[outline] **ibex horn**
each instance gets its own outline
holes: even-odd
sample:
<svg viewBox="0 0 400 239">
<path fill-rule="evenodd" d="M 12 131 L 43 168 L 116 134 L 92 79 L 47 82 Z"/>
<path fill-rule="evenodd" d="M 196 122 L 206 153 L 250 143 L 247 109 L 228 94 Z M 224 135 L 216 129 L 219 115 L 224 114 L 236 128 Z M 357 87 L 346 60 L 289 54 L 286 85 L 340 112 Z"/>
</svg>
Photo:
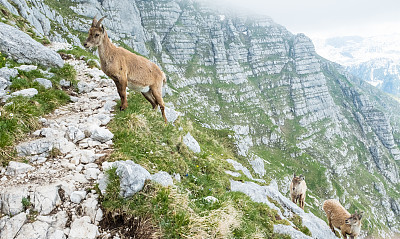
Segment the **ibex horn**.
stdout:
<svg viewBox="0 0 400 239">
<path fill-rule="evenodd" d="M 97 27 L 100 27 L 101 22 L 105 19 L 103 18 L 106 18 L 106 16 L 103 16 L 97 23 Z"/>
<path fill-rule="evenodd" d="M 92 25 L 92 27 L 95 27 L 97 23 L 96 16 L 93 18 Z"/>
</svg>

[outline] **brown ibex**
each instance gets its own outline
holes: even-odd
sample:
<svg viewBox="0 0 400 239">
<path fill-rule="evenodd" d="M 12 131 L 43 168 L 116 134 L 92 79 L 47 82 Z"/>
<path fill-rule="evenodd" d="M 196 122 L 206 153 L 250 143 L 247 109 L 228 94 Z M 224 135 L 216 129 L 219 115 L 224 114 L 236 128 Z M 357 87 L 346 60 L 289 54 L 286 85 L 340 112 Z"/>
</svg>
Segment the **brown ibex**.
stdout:
<svg viewBox="0 0 400 239">
<path fill-rule="evenodd" d="M 102 71 L 114 81 L 116 85 L 118 93 L 121 99 L 120 111 L 126 109 L 128 105 L 126 94 L 126 87 L 141 92 L 145 98 L 149 101 L 154 109 L 159 105 L 165 122 L 167 124 L 167 119 L 165 115 L 165 108 L 162 96 L 162 87 L 166 82 L 166 77 L 165 75 L 156 64 L 141 56 L 135 54 L 121 47 L 115 46 L 110 40 L 106 31 L 101 23 L 105 17 L 102 17 L 98 22 L 94 16 L 91 27 L 89 31 L 89 35 L 84 44 L 86 48 L 97 46 L 100 59 L 101 67 Z"/>
<path fill-rule="evenodd" d="M 297 177 L 295 173 L 294 176 L 290 185 L 290 194 L 292 202 L 296 204 L 299 202 L 299 206 L 304 210 L 305 199 L 306 197 L 306 192 L 307 188 L 304 176 L 302 175 L 298 176 Z"/>
<path fill-rule="evenodd" d="M 323 205 L 323 209 L 327 215 L 329 226 L 334 234 L 335 232 L 334 226 L 335 227 L 342 231 L 341 232 L 344 238 L 347 239 L 347 235 L 349 235 L 350 239 L 354 239 L 359 235 L 361 227 L 361 220 L 364 212 L 358 213 L 357 211 L 353 214 L 351 214 L 341 205 L 339 201 L 332 199 L 330 199 L 325 201 Z"/>
</svg>

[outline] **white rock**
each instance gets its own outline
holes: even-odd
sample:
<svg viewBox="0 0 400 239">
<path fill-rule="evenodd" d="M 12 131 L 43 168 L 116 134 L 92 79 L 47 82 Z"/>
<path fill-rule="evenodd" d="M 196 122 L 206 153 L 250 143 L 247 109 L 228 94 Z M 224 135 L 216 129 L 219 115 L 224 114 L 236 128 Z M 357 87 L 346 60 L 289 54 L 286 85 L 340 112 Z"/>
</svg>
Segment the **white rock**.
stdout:
<svg viewBox="0 0 400 239">
<path fill-rule="evenodd" d="M 24 198 L 28 198 L 28 192 L 27 188 L 23 187 L 12 187 L 5 190 L 0 191 L 0 204 L 1 212 L 7 215 L 11 215 L 13 216 L 23 211 L 22 199 Z"/>
<path fill-rule="evenodd" d="M 71 86 L 71 82 L 69 81 L 67 81 L 63 79 L 61 80 L 59 81 L 61 82 L 59 82 L 62 87 L 70 87 Z"/>
<path fill-rule="evenodd" d="M 66 236 L 63 231 L 58 229 L 51 228 L 48 230 L 47 237 L 49 239 L 66 239 Z"/>
<path fill-rule="evenodd" d="M 97 179 L 99 174 L 100 174 L 101 171 L 97 168 L 87 168 L 84 173 L 85 173 L 85 176 L 88 180 L 93 179 Z"/>
<path fill-rule="evenodd" d="M 40 83 L 39 84 L 45 87 L 45 89 L 53 88 L 52 87 L 52 83 L 51 81 L 44 78 L 37 78 L 33 81 Z"/>
<path fill-rule="evenodd" d="M 30 89 L 25 89 L 11 93 L 11 96 L 21 96 L 30 98 L 38 94 L 38 91 L 34 88 L 28 88 Z"/>
<path fill-rule="evenodd" d="M 189 131 L 185 137 L 184 135 L 183 142 L 190 150 L 191 150 L 196 153 L 200 153 L 201 151 L 200 145 L 198 143 L 190 133 Z"/>
<path fill-rule="evenodd" d="M 167 173 L 168 172 L 161 171 L 151 176 L 151 180 L 160 184 L 165 187 L 172 185 L 173 185 L 173 181 L 172 176 Z"/>
<path fill-rule="evenodd" d="M 33 198 L 31 195 L 31 201 L 34 205 L 34 209 L 40 213 L 40 215 L 46 215 L 50 213 L 53 209 L 61 203 L 61 200 L 58 193 L 59 187 L 58 185 L 46 185 L 44 186 L 40 186 L 36 188 L 33 194 Z"/>
<path fill-rule="evenodd" d="M 31 166 L 31 165 L 23 163 L 12 161 L 10 161 L 8 166 L 7 167 L 6 171 L 6 175 L 17 175 L 31 171 L 35 168 Z"/>
<path fill-rule="evenodd" d="M 205 200 L 209 203 L 214 203 L 220 201 L 218 199 L 212 196 L 208 196 L 203 199 Z"/>
<path fill-rule="evenodd" d="M 22 226 L 23 226 L 27 219 L 26 216 L 28 215 L 25 213 L 20 213 L 20 214 L 13 216 L 15 217 L 10 218 L 7 216 L 0 218 L 0 239 L 6 239 L 15 238 L 15 237 L 20 230 Z"/>
<path fill-rule="evenodd" d="M 90 217 L 86 216 L 83 216 L 85 217 L 75 219 L 72 223 L 71 225 L 71 229 L 69 233 L 69 239 L 95 239 L 99 234 L 97 226 L 94 225 L 90 223 Z"/>
<path fill-rule="evenodd" d="M 22 239 L 33 238 L 31 239 L 38 238 L 46 238 L 48 227 L 49 229 L 49 225 L 46 223 L 38 220 L 32 223 L 25 224 L 18 233 L 15 239 Z"/>
<path fill-rule="evenodd" d="M 87 193 L 85 192 L 87 191 L 76 191 L 72 192 L 70 196 L 70 200 L 74 203 L 78 204 L 82 201 L 81 200 L 85 198 Z"/>
<path fill-rule="evenodd" d="M 82 203 L 82 207 L 83 209 L 84 215 L 90 217 L 92 223 L 95 223 L 96 221 L 97 209 L 99 208 L 98 204 L 98 200 L 96 198 L 92 197 L 91 197 L 87 199 Z"/>
<path fill-rule="evenodd" d="M 15 69 L 17 69 L 28 72 L 34 70 L 38 69 L 37 68 L 37 66 L 33 65 L 22 65 L 18 67 L 15 67 Z"/>
<path fill-rule="evenodd" d="M 274 227 L 274 233 L 282 234 L 286 235 L 290 235 L 291 238 L 296 239 L 313 239 L 313 238 L 304 234 L 300 231 L 297 230 L 291 226 L 279 224 L 275 224 Z"/>
<path fill-rule="evenodd" d="M 98 127 L 94 129 L 91 135 L 91 138 L 100 142 L 104 143 L 112 139 L 114 136 L 109 130 L 104 128 Z"/>
<path fill-rule="evenodd" d="M 75 143 L 85 138 L 85 134 L 78 128 L 74 126 L 69 126 L 66 132 L 67 138 L 73 142 Z"/>
<path fill-rule="evenodd" d="M 120 161 L 114 162 L 114 166 L 118 169 L 115 171 L 120 178 L 120 192 L 121 196 L 125 197 L 129 197 L 133 195 L 142 189 L 144 185 L 146 179 L 151 179 L 151 175 L 146 169 L 130 160 L 125 161 Z"/>
</svg>

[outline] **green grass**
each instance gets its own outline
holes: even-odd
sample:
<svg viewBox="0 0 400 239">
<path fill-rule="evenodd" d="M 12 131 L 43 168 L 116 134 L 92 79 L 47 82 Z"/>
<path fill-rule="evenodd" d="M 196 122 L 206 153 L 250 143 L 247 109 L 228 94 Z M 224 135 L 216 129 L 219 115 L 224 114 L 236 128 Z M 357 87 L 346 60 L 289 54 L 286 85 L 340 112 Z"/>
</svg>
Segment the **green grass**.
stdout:
<svg viewBox="0 0 400 239">
<path fill-rule="evenodd" d="M 256 203 L 242 193 L 229 192 L 230 182 L 230 176 L 224 173 L 225 170 L 235 171 L 226 159 L 230 158 L 238 161 L 244 165 L 248 166 L 247 160 L 237 157 L 233 140 L 228 137 L 232 132 L 225 130 L 212 130 L 201 127 L 201 125 L 182 118 L 178 119 L 174 124 L 165 125 L 160 112 L 153 111 L 150 105 L 140 94 L 131 92 L 128 99 L 129 107 L 124 111 L 118 112 L 113 120 L 109 125 L 109 129 L 114 133 L 114 152 L 110 155 L 109 160 L 131 160 L 141 165 L 151 173 L 165 171 L 171 174 L 178 173 L 182 176 L 181 182 L 176 182 L 176 187 L 165 188 L 150 182 L 146 183 L 144 189 L 130 198 L 124 199 L 119 196 L 119 180 L 115 173 L 115 169 L 108 172 L 110 183 L 107 189 L 107 194 L 101 198 L 102 205 L 106 212 L 116 212 L 140 218 L 150 218 L 149 224 L 155 231 L 159 231 L 163 238 L 194 238 L 200 235 L 215 238 L 255 238 L 259 235 L 265 235 L 269 238 L 288 238 L 273 233 L 273 225 L 277 223 L 284 224 L 275 211 L 260 203 Z M 201 153 L 193 153 L 182 143 L 182 139 L 187 132 L 191 133 L 201 146 Z M 216 197 L 219 201 L 215 203 L 209 203 L 203 199 L 208 196 Z M 243 180 L 249 180 L 243 176 Z"/>
<path fill-rule="evenodd" d="M 25 137 L 26 134 L 39 128 L 40 126 L 38 119 L 42 116 L 51 112 L 58 107 L 69 102 L 70 99 L 68 94 L 62 90 L 58 83 L 60 79 L 72 80 L 71 81 L 76 83 L 75 76 L 76 74 L 74 69 L 71 65 L 65 64 L 63 68 L 52 68 L 50 71 L 54 73 L 54 77 L 50 78 L 53 84 L 52 88 L 46 89 L 38 83 L 33 81 L 34 79 L 45 76 L 38 70 L 34 70 L 29 72 L 20 71 L 17 77 L 11 79 L 12 84 L 9 88 L 9 93 L 28 88 L 34 88 L 38 90 L 38 94 L 31 98 L 28 98 L 20 96 L 11 98 L 6 102 L 10 103 L 0 108 L 1 115 L 0 118 L 0 165 L 6 165 L 10 160 L 14 160 L 16 155 L 13 146 L 17 142 Z"/>
</svg>

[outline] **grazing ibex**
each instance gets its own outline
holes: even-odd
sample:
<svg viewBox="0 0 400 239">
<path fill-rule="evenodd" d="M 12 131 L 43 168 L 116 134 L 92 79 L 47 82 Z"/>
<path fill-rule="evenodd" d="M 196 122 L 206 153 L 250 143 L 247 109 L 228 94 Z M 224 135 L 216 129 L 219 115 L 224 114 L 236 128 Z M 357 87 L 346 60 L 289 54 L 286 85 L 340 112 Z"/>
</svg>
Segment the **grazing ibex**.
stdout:
<svg viewBox="0 0 400 239">
<path fill-rule="evenodd" d="M 291 199 L 293 203 L 297 204 L 297 200 L 299 202 L 299 206 L 304 210 L 305 199 L 306 197 L 306 192 L 307 188 L 304 176 L 302 175 L 298 176 L 297 177 L 295 173 L 294 176 L 290 185 L 290 193 Z"/>
<path fill-rule="evenodd" d="M 105 17 L 102 17 L 98 22 L 95 17 L 92 22 L 91 27 L 89 31 L 89 35 L 84 44 L 86 48 L 97 46 L 100 59 L 101 67 L 102 71 L 115 82 L 121 101 L 120 111 L 126 109 L 128 105 L 126 94 L 126 87 L 136 90 L 141 92 L 145 98 L 149 101 L 154 109 L 159 105 L 165 122 L 167 124 L 164 102 L 162 98 L 162 87 L 166 82 L 166 77 L 156 64 L 141 56 L 135 54 L 123 48 L 115 46 L 110 40 L 106 31 L 101 23 Z"/>
<path fill-rule="evenodd" d="M 349 235 L 350 239 L 354 239 L 359 235 L 361 227 L 361 220 L 364 212 L 359 213 L 355 212 L 354 214 L 350 214 L 340 203 L 338 200 L 330 199 L 325 201 L 323 205 L 323 209 L 327 215 L 329 226 L 334 234 L 335 232 L 334 227 L 340 229 L 342 234 L 345 239 L 347 239 L 347 235 Z"/>
</svg>

